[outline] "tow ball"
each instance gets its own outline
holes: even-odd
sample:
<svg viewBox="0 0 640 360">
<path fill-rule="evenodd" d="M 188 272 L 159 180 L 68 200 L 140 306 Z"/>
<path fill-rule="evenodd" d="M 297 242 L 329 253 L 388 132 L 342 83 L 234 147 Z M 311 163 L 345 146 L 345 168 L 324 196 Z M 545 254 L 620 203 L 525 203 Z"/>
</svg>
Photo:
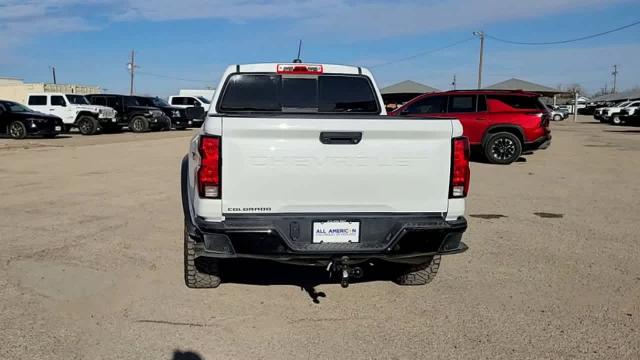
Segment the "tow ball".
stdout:
<svg viewBox="0 0 640 360">
<path fill-rule="evenodd" d="M 357 279 L 362 278 L 363 274 L 362 268 L 358 266 L 351 266 L 349 263 L 349 259 L 346 255 L 338 260 L 332 260 L 327 267 L 331 277 L 334 271 L 335 272 L 341 275 L 341 286 L 346 289 L 349 286 L 351 278 Z"/>
</svg>

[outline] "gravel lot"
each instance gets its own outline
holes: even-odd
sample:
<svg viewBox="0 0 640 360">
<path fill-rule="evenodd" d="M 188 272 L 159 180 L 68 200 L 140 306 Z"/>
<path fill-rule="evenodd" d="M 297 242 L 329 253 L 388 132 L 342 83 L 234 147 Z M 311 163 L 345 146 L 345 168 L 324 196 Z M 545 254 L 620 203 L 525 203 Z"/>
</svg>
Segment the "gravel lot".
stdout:
<svg viewBox="0 0 640 360">
<path fill-rule="evenodd" d="M 550 358 L 639 359 L 640 354 L 640 128 L 616 128 L 584 119 L 553 124 L 553 146 L 509 167 L 474 163 L 468 210 L 470 225 L 465 237 L 469 252 L 444 258 L 437 279 L 428 287 L 400 287 L 373 275 L 345 290 L 327 279 L 323 271 L 261 263 L 245 263 L 238 267 L 239 274 L 216 290 L 191 290 L 184 287 L 182 268 L 182 219 L 179 190 L 179 164 L 192 131 L 139 134 L 129 133 L 83 137 L 79 135 L 51 140 L 31 139 L 26 141 L 0 140 L 0 359 L 141 359 L 296 358 Z"/>
</svg>

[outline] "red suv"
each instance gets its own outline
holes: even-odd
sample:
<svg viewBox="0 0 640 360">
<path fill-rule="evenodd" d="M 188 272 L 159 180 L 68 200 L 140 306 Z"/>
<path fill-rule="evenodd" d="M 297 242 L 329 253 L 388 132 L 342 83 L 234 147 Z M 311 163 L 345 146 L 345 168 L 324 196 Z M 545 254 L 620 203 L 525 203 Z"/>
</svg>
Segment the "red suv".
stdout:
<svg viewBox="0 0 640 360">
<path fill-rule="evenodd" d="M 472 146 L 477 150 L 481 150 L 489 162 L 497 164 L 509 164 L 517 160 L 523 152 L 546 148 L 550 145 L 551 137 L 549 126 L 549 114 L 547 109 L 539 100 L 537 94 L 520 91 L 476 90 L 460 90 L 437 93 L 432 93 L 418 96 L 388 115 L 432 118 L 437 117 L 451 117 L 459 119 L 463 127 L 464 135 L 468 137 Z"/>
</svg>

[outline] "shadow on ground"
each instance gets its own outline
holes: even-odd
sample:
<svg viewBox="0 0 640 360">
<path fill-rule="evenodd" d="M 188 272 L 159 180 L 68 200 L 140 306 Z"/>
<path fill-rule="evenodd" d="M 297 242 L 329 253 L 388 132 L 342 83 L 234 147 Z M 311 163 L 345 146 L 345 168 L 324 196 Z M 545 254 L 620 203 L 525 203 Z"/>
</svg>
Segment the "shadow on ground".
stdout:
<svg viewBox="0 0 640 360">
<path fill-rule="evenodd" d="M 496 164 L 491 164 L 481 152 L 476 151 L 472 151 L 471 154 L 470 161 L 476 163 L 486 164 L 491 165 L 502 166 L 504 165 Z M 521 156 L 514 162 L 519 163 L 527 162 L 527 160 L 525 157 Z M 525 154 L 523 155 L 532 155 L 529 153 Z"/>
<path fill-rule="evenodd" d="M 56 137 L 49 138 L 41 136 L 35 135 L 28 135 L 26 138 L 22 139 L 15 139 L 16 141 L 35 140 L 55 140 L 60 139 L 71 138 L 72 136 L 65 134 L 61 134 L 59 135 L 54 136 Z M 13 139 L 7 134 L 0 134 L 0 139 Z"/>
<path fill-rule="evenodd" d="M 241 259 L 223 262 L 220 269 L 223 275 L 223 283 L 230 283 L 265 286 L 274 285 L 290 285 L 300 287 L 315 304 L 319 303 L 321 298 L 327 297 L 325 293 L 316 291 L 316 286 L 324 284 L 340 284 L 339 274 L 331 274 L 323 267 L 284 264 L 270 261 Z M 363 275 L 360 279 L 351 278 L 350 285 L 377 281 L 393 281 L 392 271 L 395 268 L 387 263 L 362 263 Z"/>
<path fill-rule="evenodd" d="M 172 360 L 205 360 L 202 356 L 195 352 L 190 351 L 186 351 L 184 352 L 179 350 L 175 350 L 171 359 Z"/>
<path fill-rule="evenodd" d="M 616 130 L 604 130 L 605 132 L 616 133 L 631 134 L 635 134 L 640 133 L 640 129 L 620 129 Z"/>
</svg>

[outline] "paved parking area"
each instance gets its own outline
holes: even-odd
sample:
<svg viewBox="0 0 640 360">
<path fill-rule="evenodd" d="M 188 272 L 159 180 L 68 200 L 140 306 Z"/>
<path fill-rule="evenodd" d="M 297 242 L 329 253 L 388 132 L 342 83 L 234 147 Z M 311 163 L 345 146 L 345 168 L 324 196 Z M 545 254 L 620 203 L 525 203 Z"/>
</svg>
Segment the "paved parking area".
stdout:
<svg viewBox="0 0 640 360">
<path fill-rule="evenodd" d="M 192 131 L 145 134 L 119 134 L 46 140 L 35 139 L 19 142 L 0 138 L 0 359 L 183 359 L 254 358 L 277 359 L 322 358 L 578 358 L 639 359 L 640 342 L 640 129 L 605 126 L 581 117 L 581 123 L 553 123 L 553 146 L 509 167 L 474 163 L 468 210 L 470 226 L 465 238 L 471 249 L 463 254 L 444 258 L 438 278 L 428 287 L 402 287 L 373 276 L 346 289 L 326 280 L 326 273 L 309 269 L 259 263 L 242 264 L 231 281 L 214 290 L 188 290 L 182 283 L 182 220 L 179 192 L 179 163 Z"/>
</svg>

